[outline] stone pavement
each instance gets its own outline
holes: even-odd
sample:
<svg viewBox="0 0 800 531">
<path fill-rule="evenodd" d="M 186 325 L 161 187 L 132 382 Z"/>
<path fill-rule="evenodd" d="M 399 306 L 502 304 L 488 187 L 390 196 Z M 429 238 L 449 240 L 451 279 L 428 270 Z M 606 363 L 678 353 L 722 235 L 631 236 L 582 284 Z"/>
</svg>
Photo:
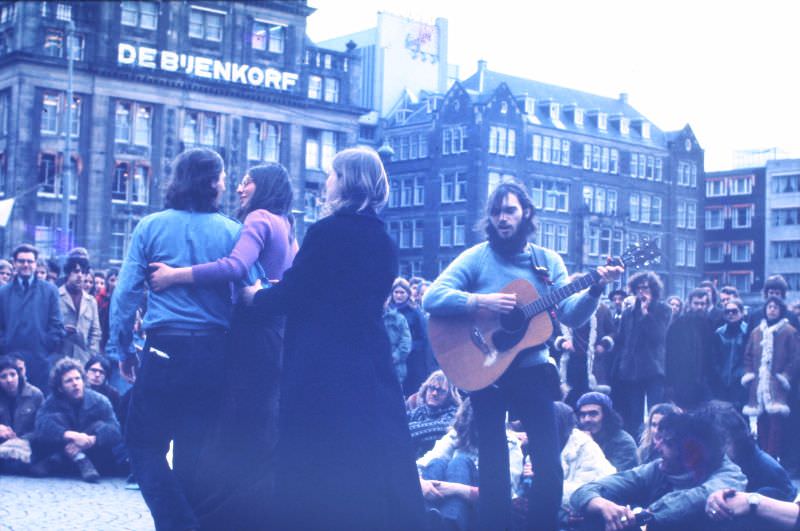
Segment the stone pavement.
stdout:
<svg viewBox="0 0 800 531">
<path fill-rule="evenodd" d="M 125 490 L 125 478 L 102 479 L 98 484 L 87 484 L 76 478 L 32 478 L 2 475 L 0 479 L 0 531 L 150 531 L 154 529 L 153 521 L 139 491 Z"/>
</svg>

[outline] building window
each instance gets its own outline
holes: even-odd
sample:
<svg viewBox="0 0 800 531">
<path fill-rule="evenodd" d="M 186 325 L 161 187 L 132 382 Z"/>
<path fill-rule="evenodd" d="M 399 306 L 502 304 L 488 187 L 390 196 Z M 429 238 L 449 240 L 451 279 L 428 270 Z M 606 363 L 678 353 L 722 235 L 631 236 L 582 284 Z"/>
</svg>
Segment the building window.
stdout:
<svg viewBox="0 0 800 531">
<path fill-rule="evenodd" d="M 423 177 L 414 177 L 414 195 L 413 204 L 416 206 L 423 206 L 425 201 L 425 185 Z"/>
<path fill-rule="evenodd" d="M 661 224 L 662 218 L 662 201 L 661 197 L 653 196 L 651 204 L 651 224 Z"/>
<path fill-rule="evenodd" d="M 55 154 L 42 154 L 40 158 L 39 167 L 39 172 L 38 181 L 40 185 L 40 192 L 48 194 L 54 194 L 56 187 L 56 158 Z"/>
<path fill-rule="evenodd" d="M 408 178 L 400 181 L 401 185 L 400 202 L 400 207 L 407 207 L 412 205 L 413 193 L 413 183 L 412 179 Z"/>
<path fill-rule="evenodd" d="M 307 187 L 304 193 L 304 214 L 303 218 L 305 223 L 311 223 L 315 222 L 319 219 L 321 204 L 319 192 L 318 188 Z"/>
<path fill-rule="evenodd" d="M 601 167 L 601 147 L 596 145 L 592 146 L 592 171 L 600 171 Z"/>
<path fill-rule="evenodd" d="M 800 223 L 800 207 L 798 208 L 794 208 L 772 209 L 772 226 L 792 226 Z"/>
<path fill-rule="evenodd" d="M 638 157 L 639 157 L 637 153 L 631 153 L 630 166 L 630 176 L 634 178 L 638 176 Z"/>
<path fill-rule="evenodd" d="M 16 4 L 12 3 L 7 3 L 0 6 L 0 24 L 13 21 L 16 15 Z"/>
<path fill-rule="evenodd" d="M 569 184 L 558 182 L 543 182 L 535 179 L 532 183 L 532 194 L 534 197 L 534 206 L 550 211 L 567 212 L 569 207 Z"/>
<path fill-rule="evenodd" d="M 663 178 L 663 161 L 660 157 L 656 157 L 655 162 L 655 180 L 660 182 Z"/>
<path fill-rule="evenodd" d="M 196 111 L 190 111 L 188 110 L 184 112 L 184 118 L 182 132 L 182 139 L 187 148 L 198 146 L 217 147 L 219 144 L 220 131 L 219 130 L 219 115 Z"/>
<path fill-rule="evenodd" d="M 338 103 L 339 99 L 339 80 L 334 78 L 324 78 L 324 101 L 334 103 Z"/>
<path fill-rule="evenodd" d="M 771 184 L 772 192 L 776 194 L 793 193 L 800 191 L 800 175 L 776 175 L 772 177 Z"/>
<path fill-rule="evenodd" d="M 680 238 L 675 238 L 675 255 L 674 266 L 682 266 L 686 265 L 686 248 L 687 240 Z"/>
<path fill-rule="evenodd" d="M 152 123 L 152 108 L 149 106 L 128 102 L 116 102 L 115 125 L 115 142 L 129 143 L 132 139 L 135 145 L 150 146 Z"/>
<path fill-rule="evenodd" d="M 441 182 L 440 203 L 452 203 L 455 198 L 455 179 L 456 175 L 452 174 L 441 174 Z"/>
<path fill-rule="evenodd" d="M 724 228 L 724 208 L 706 208 L 705 215 L 705 230 L 718 230 Z"/>
<path fill-rule="evenodd" d="M 734 228 L 748 228 L 752 226 L 752 221 L 754 206 L 752 205 L 744 205 L 740 206 L 734 206 L 731 208 L 732 226 Z"/>
<path fill-rule="evenodd" d="M 45 55 L 59 58 L 64 57 L 64 35 L 61 31 L 48 30 L 45 35 L 43 50 Z"/>
<path fill-rule="evenodd" d="M 464 216 L 456 216 L 454 220 L 454 240 L 453 242 L 454 246 L 461 246 L 465 245 L 466 237 L 466 222 Z"/>
<path fill-rule="evenodd" d="M 728 283 L 737 289 L 741 293 L 745 293 L 751 291 L 752 279 L 752 272 L 730 272 L 728 275 Z"/>
<path fill-rule="evenodd" d="M 222 42 L 224 14 L 220 12 L 210 11 L 193 6 L 191 9 L 189 24 L 189 36 L 193 38 L 202 39 L 215 42 Z"/>
<path fill-rule="evenodd" d="M 542 161 L 542 136 L 535 133 L 532 137 L 532 160 L 537 161 Z"/>
<path fill-rule="evenodd" d="M 440 219 L 440 247 L 449 247 L 453 245 L 453 217 L 445 216 Z"/>
<path fill-rule="evenodd" d="M 723 179 L 706 179 L 706 197 L 717 197 L 725 195 L 725 183 Z"/>
<path fill-rule="evenodd" d="M 776 259 L 795 258 L 800 258 L 800 240 L 795 240 L 791 241 L 782 241 L 772 242 L 772 257 Z"/>
<path fill-rule="evenodd" d="M 310 75 L 308 83 L 308 97 L 311 99 L 316 99 L 318 100 L 322 98 L 322 76 Z"/>
<path fill-rule="evenodd" d="M 256 20 L 253 24 L 253 28 L 251 38 L 251 47 L 255 50 L 264 51 L 268 51 L 272 53 L 283 53 L 285 44 L 286 32 L 285 26 L 277 24 L 260 21 Z"/>
<path fill-rule="evenodd" d="M 617 208 L 617 192 L 603 187 L 590 185 L 583 185 L 583 193 L 584 203 L 590 212 L 598 214 L 615 215 Z"/>
<path fill-rule="evenodd" d="M 729 195 L 748 195 L 752 193 L 753 180 L 752 176 L 748 176 L 744 177 L 736 177 L 730 179 Z"/>
<path fill-rule="evenodd" d="M 115 165 L 111 188 L 112 194 L 112 200 L 140 204 L 148 204 L 150 167 L 147 164 L 128 162 L 119 162 Z"/>
<path fill-rule="evenodd" d="M 279 162 L 280 133 L 280 126 L 276 124 L 254 120 L 250 120 L 248 126 L 247 152 L 248 160 L 257 161 L 264 161 Z"/>
<path fill-rule="evenodd" d="M 598 129 L 602 131 L 606 131 L 607 129 L 607 125 L 608 117 L 606 113 L 601 112 L 597 114 L 597 117 Z"/>
<path fill-rule="evenodd" d="M 121 21 L 122 25 L 141 28 L 147 30 L 156 30 L 158 11 L 156 4 L 152 2 L 142 1 L 123 1 L 121 4 Z"/>
<path fill-rule="evenodd" d="M 65 94 L 61 93 L 56 93 L 44 92 L 42 99 L 42 116 L 40 130 L 41 134 L 61 134 L 63 130 L 63 123 L 66 118 Z M 79 136 L 80 130 L 81 104 L 81 97 L 74 97 L 71 112 L 71 122 L 70 132 L 73 137 Z"/>
<path fill-rule="evenodd" d="M 724 259 L 724 245 L 721 243 L 714 243 L 712 244 L 707 244 L 705 250 L 705 263 L 722 263 Z"/>
<path fill-rule="evenodd" d="M 592 146 L 589 144 L 583 144 L 583 169 L 587 170 L 591 169 L 592 159 Z"/>
<path fill-rule="evenodd" d="M 422 248 L 424 244 L 424 221 L 420 220 L 414 220 L 413 238 L 413 242 L 412 244 L 414 248 Z"/>
<path fill-rule="evenodd" d="M 442 155 L 453 154 L 457 154 L 465 152 L 466 127 L 462 126 L 458 126 L 456 127 L 452 127 L 444 128 L 442 132 Z"/>
<path fill-rule="evenodd" d="M 489 147 L 489 152 L 500 155 L 509 156 L 515 156 L 516 132 L 514 129 L 496 126 L 490 126 Z"/>
<path fill-rule="evenodd" d="M 615 174 L 615 175 L 619 173 L 619 151 L 615 148 L 611 148 L 610 153 L 610 166 L 609 170 L 611 174 Z"/>
<path fill-rule="evenodd" d="M 325 171 L 330 170 L 330 165 L 337 150 L 337 138 L 336 133 L 332 131 L 312 130 L 308 130 L 306 140 L 306 168 L 317 169 Z"/>
<path fill-rule="evenodd" d="M 455 176 L 455 202 L 463 202 L 467 200 L 467 184 L 468 180 L 466 175 L 462 173 L 456 173 Z"/>
<path fill-rule="evenodd" d="M 733 242 L 731 245 L 731 261 L 735 263 L 749 262 L 752 257 L 752 250 L 753 242 L 749 241 L 744 242 Z"/>
</svg>

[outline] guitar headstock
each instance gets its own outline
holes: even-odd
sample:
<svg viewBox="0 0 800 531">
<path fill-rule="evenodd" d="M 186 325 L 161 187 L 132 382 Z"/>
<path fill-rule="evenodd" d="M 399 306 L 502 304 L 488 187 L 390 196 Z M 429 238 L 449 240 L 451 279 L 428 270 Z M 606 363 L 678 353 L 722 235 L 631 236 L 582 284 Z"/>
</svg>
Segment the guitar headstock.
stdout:
<svg viewBox="0 0 800 531">
<path fill-rule="evenodd" d="M 620 257 L 610 258 L 608 262 L 611 265 L 621 265 L 628 269 L 637 269 L 641 267 L 646 267 L 658 261 L 661 256 L 661 252 L 654 240 L 643 240 L 640 242 L 630 245 Z"/>
</svg>

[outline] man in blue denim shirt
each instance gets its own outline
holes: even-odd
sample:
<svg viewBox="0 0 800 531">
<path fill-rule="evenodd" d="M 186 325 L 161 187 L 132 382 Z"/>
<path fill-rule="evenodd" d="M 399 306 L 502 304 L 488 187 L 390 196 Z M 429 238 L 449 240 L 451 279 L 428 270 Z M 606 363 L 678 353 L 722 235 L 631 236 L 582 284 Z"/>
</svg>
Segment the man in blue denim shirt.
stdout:
<svg viewBox="0 0 800 531">
<path fill-rule="evenodd" d="M 548 362 L 548 350 L 544 344 L 521 351 L 504 375 L 493 385 L 471 394 L 479 436 L 480 488 L 478 519 L 480 529 L 508 529 L 511 524 L 511 495 L 508 480 L 509 466 L 505 426 L 506 412 L 512 408 L 525 427 L 529 439 L 528 451 L 535 466 L 535 480 L 529 495 L 527 529 L 554 530 L 558 527 L 557 512 L 561 503 L 563 476 L 553 402 L 560 399 L 559 378 L 555 366 Z M 431 315 L 467 315 L 481 308 L 500 313 L 509 313 L 516 306 L 516 295 L 499 292 L 507 283 L 520 278 L 532 282 L 540 296 L 567 284 L 567 271 L 562 259 L 556 252 L 529 244 L 527 239 L 534 231 L 534 207 L 525 189 L 517 182 L 504 182 L 497 187 L 487 201 L 486 231 L 489 241 L 471 247 L 454 260 L 425 293 L 423 305 Z M 595 286 L 563 300 L 556 309 L 560 320 L 568 326 L 578 327 L 588 320 L 596 309 L 603 287 Z M 623 269 L 619 267 L 599 267 L 603 284 L 618 277 Z M 550 286 L 533 267 L 535 262 L 549 274 Z"/>
<path fill-rule="evenodd" d="M 128 255 L 123 265 L 111 302 L 110 333 L 107 351 L 111 357 L 120 360 L 120 373 L 130 381 L 137 380 L 133 391 L 125 433 L 133 471 L 159 531 L 198 529 L 208 478 L 199 470 L 201 449 L 216 423 L 223 387 L 219 376 L 224 358 L 225 341 L 232 313 L 231 293 L 228 283 L 209 286 L 176 286 L 159 293 L 149 292 L 143 324 L 147 337 L 142 353 L 142 366 L 137 372 L 137 357 L 131 352 L 132 332 L 136 311 L 144 302 L 148 263 L 159 262 L 178 267 L 213 261 L 229 254 L 239 234 L 240 224 L 218 213 L 218 201 L 225 188 L 223 162 L 217 152 L 199 147 L 180 154 L 173 163 L 174 175 L 166 196 L 166 210 L 148 216 L 140 221 L 133 233 Z M 173 472 L 169 468 L 165 458 L 171 439 L 174 445 Z"/>
</svg>

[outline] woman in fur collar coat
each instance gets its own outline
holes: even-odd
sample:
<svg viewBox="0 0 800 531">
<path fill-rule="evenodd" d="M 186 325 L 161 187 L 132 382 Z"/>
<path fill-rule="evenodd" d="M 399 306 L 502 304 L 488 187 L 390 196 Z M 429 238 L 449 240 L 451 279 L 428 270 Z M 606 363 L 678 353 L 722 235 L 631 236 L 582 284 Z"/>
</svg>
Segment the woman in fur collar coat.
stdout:
<svg viewBox="0 0 800 531">
<path fill-rule="evenodd" d="M 760 446 L 775 458 L 781 457 L 783 434 L 790 410 L 787 400 L 798 364 L 797 359 L 800 354 L 800 344 L 796 329 L 789 324 L 786 315 L 787 309 L 785 303 L 777 297 L 768 297 L 765 306 L 765 317 L 751 334 L 744 356 L 745 373 L 742 378 L 742 383 L 749 391 L 749 401 L 742 411 L 746 416 L 758 418 L 758 437 Z"/>
</svg>

